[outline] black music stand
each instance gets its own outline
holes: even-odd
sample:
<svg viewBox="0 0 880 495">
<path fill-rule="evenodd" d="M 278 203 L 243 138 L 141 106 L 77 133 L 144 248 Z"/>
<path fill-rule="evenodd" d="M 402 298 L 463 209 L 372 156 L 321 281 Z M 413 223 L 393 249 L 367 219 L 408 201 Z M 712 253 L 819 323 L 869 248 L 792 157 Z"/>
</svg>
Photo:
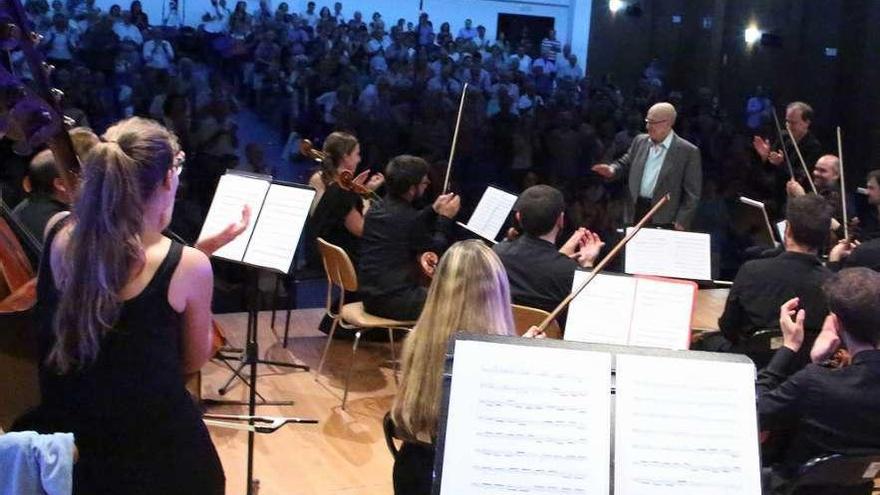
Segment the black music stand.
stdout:
<svg viewBox="0 0 880 495">
<path fill-rule="evenodd" d="M 271 224 L 278 221 L 278 211 L 265 214 L 267 210 L 272 210 L 267 205 L 272 187 L 280 186 L 309 190 L 312 194 L 307 198 L 299 198 L 310 205 L 315 191 L 306 186 L 276 181 L 272 181 L 271 177 L 250 174 L 228 173 L 224 178 L 231 176 L 230 181 L 266 181 L 270 183 L 260 198 L 255 198 L 260 208 L 255 208 L 253 226 L 248 233 L 250 237 L 239 259 L 223 258 L 242 265 L 249 269 L 249 288 L 248 315 L 246 340 L 243 352 L 239 356 L 240 364 L 234 368 L 224 358 L 224 363 L 232 369 L 233 374 L 218 392 L 224 395 L 235 378 L 240 378 L 249 388 L 249 396 L 247 402 L 206 400 L 202 402 L 206 405 L 248 405 L 248 415 L 236 419 L 248 421 L 247 477 L 247 495 L 253 495 L 255 483 L 253 475 L 254 443 L 254 433 L 273 433 L 275 429 L 258 428 L 261 418 L 255 415 L 257 405 L 293 405 L 293 401 L 268 401 L 260 395 L 261 403 L 257 404 L 257 369 L 259 364 L 284 367 L 308 371 L 309 367 L 298 364 L 267 360 L 259 358 L 258 329 L 258 322 L 260 307 L 259 276 L 262 269 L 283 273 L 276 265 L 263 265 L 259 263 L 247 261 L 254 235 L 262 219 Z M 317 422 L 312 420 L 300 420 L 296 418 L 275 418 L 292 422 Z M 243 376 L 242 371 L 247 365 L 249 369 L 249 380 Z M 215 195 L 215 203 L 220 195 L 220 184 Z M 226 189 L 236 188 L 235 182 L 231 182 Z M 295 251 L 298 238 L 289 251 Z"/>
</svg>

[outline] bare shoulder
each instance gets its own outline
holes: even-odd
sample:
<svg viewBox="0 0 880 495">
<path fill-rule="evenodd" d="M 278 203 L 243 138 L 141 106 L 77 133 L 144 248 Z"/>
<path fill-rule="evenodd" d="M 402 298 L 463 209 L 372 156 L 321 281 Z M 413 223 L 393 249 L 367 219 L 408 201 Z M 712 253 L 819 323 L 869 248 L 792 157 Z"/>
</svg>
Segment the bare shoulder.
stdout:
<svg viewBox="0 0 880 495">
<path fill-rule="evenodd" d="M 179 268 L 185 272 L 197 276 L 212 275 L 212 268 L 208 256 L 200 250 L 184 245 L 181 257 Z"/>
</svg>

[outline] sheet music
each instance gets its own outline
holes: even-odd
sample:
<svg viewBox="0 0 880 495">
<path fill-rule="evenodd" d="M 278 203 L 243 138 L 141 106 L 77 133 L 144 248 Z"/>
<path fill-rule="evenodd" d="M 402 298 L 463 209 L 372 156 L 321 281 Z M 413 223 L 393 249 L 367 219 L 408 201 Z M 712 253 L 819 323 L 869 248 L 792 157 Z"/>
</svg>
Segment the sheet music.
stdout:
<svg viewBox="0 0 880 495">
<path fill-rule="evenodd" d="M 243 261 L 250 264 L 278 270 L 284 273 L 289 271 L 315 192 L 314 189 L 289 186 L 273 183 L 269 188 L 265 201 L 256 221 L 256 226 L 244 257 Z"/>
<path fill-rule="evenodd" d="M 491 186 L 488 186 L 477 206 L 465 227 L 477 234 L 487 239 L 491 240 L 495 239 L 507 218 L 517 199 L 517 196 L 506 192 Z"/>
<path fill-rule="evenodd" d="M 244 257 L 246 247 L 254 229 L 256 217 L 260 210 L 270 184 L 270 180 L 235 174 L 227 173 L 221 177 L 215 192 L 213 200 L 198 240 L 221 232 L 231 224 L 237 222 L 241 219 L 242 209 L 245 204 L 250 205 L 252 213 L 252 220 L 245 231 L 232 241 L 214 252 L 213 256 L 241 262 Z"/>
<path fill-rule="evenodd" d="M 637 279 L 631 277 L 600 274 L 569 304 L 566 325 L 565 340 L 623 345 L 627 345 L 633 311 Z M 589 276 L 589 272 L 577 270 L 573 282 L 573 291 Z"/>
<path fill-rule="evenodd" d="M 693 282 L 685 283 L 674 281 L 666 281 L 647 278 L 638 278 L 634 307 L 630 326 L 629 345 L 664 348 L 675 350 L 685 350 L 689 348 L 692 316 L 697 287 Z"/>
<path fill-rule="evenodd" d="M 761 495 L 754 382 L 755 370 L 752 364 L 618 354 L 616 360 L 615 495 L 641 495 L 665 494 Z"/>
<path fill-rule="evenodd" d="M 631 274 L 660 276 L 696 280 L 711 280 L 711 238 L 709 234 L 655 229 L 641 229 L 627 245 L 625 259 L 625 272 Z M 627 234 L 632 230 L 628 227 Z"/>
<path fill-rule="evenodd" d="M 610 386 L 611 354 L 557 348 L 526 346 L 459 340 L 456 345 L 443 457 L 442 495 L 518 493 L 588 495 L 609 494 L 610 432 Z"/>
</svg>

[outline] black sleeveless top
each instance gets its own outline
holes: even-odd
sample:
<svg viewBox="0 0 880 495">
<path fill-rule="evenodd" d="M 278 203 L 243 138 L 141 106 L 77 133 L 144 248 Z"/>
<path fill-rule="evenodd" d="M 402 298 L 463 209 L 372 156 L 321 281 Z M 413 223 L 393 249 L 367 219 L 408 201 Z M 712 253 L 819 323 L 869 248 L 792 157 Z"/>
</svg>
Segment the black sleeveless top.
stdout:
<svg viewBox="0 0 880 495">
<path fill-rule="evenodd" d="M 168 291 L 171 278 L 181 258 L 183 246 L 173 241 L 169 251 L 152 278 L 139 295 L 124 302 L 117 323 L 101 339 L 97 360 L 82 370 L 60 375 L 48 366 L 41 366 L 40 379 L 42 402 L 37 415 L 44 430 L 73 432 L 81 455 L 74 472 L 74 493 L 153 494 L 215 494 L 224 492 L 225 482 L 221 464 L 200 413 L 185 388 L 181 362 L 182 316 L 168 304 Z M 50 261 L 50 249 L 46 249 L 40 264 L 37 289 L 43 363 L 54 340 L 52 322 L 61 296 L 54 283 Z M 64 221 L 53 227 L 45 242 L 49 247 Z"/>
</svg>

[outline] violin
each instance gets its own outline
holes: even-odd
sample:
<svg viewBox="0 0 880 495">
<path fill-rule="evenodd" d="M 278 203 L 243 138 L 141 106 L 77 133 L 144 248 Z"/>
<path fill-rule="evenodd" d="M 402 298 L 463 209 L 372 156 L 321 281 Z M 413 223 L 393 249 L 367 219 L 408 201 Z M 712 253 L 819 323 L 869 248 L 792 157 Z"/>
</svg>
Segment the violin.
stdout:
<svg viewBox="0 0 880 495">
<path fill-rule="evenodd" d="M 342 170 L 336 174 L 334 181 L 342 190 L 353 192 L 364 199 L 377 200 L 381 200 L 375 192 L 364 185 L 355 181 L 355 177 L 353 172 L 349 170 Z M 321 163 L 327 161 L 327 154 L 322 151 L 315 149 L 313 143 L 307 139 L 300 140 L 299 149 L 300 154 Z"/>
</svg>

